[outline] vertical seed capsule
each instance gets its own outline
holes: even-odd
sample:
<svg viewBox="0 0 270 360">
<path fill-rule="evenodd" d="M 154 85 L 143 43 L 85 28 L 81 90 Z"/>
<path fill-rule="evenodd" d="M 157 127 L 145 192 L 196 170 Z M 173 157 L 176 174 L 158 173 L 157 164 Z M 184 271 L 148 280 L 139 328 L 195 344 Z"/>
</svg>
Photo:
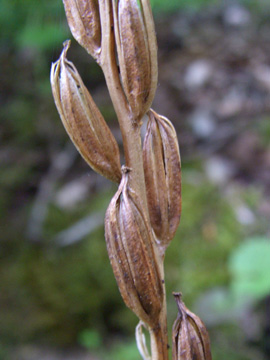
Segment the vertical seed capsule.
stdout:
<svg viewBox="0 0 270 360">
<path fill-rule="evenodd" d="M 151 224 L 158 239 L 161 245 L 166 248 L 173 237 L 179 224 L 181 211 L 181 165 L 180 156 L 176 132 L 171 122 L 166 118 L 157 114 L 152 109 L 148 113 L 149 120 L 143 147 L 143 155 L 144 167 L 147 195 L 148 206 Z"/>
<path fill-rule="evenodd" d="M 117 0 L 117 9 L 114 4 L 114 14 L 115 32 L 121 79 L 125 94 L 132 111 L 134 118 L 140 120 L 149 108 L 153 100 L 155 94 L 157 81 L 157 52 L 156 39 L 154 35 L 154 25 L 152 17 L 147 11 L 144 14 L 145 4 L 138 4 L 137 0 Z"/>
<path fill-rule="evenodd" d="M 196 359 L 201 360 L 212 360 L 209 336 L 205 326 L 198 316 L 197 316 L 187 309 L 181 299 L 181 294 L 175 292 L 174 296 L 177 303 L 178 309 L 178 316 L 173 326 L 173 350 L 173 360 L 192 360 Z"/>
<path fill-rule="evenodd" d="M 163 296 L 163 290 L 160 275 L 156 261 L 153 246 L 153 237 L 152 232 L 147 223 L 144 212 L 137 197 L 129 187 L 128 174 L 127 169 L 123 176 L 117 192 L 111 201 L 106 213 L 105 222 L 105 235 L 109 257 L 120 292 L 125 303 L 139 318 L 153 328 L 157 323 L 162 306 Z"/>
<path fill-rule="evenodd" d="M 84 84 L 74 65 L 66 59 L 66 54 L 69 47 L 69 42 L 64 43 L 64 49 L 59 60 L 51 66 L 51 82 L 52 90 L 56 106 L 64 126 L 67 132 L 77 149 L 88 164 L 97 172 L 111 180 L 120 183 L 121 175 L 120 157 L 118 145 L 114 137 Z"/>
<path fill-rule="evenodd" d="M 101 28 L 99 12 L 99 7 L 98 0 L 63 0 L 64 5 L 67 19 L 70 29 L 74 37 L 79 43 L 82 46 L 87 50 L 90 55 L 97 59 L 100 52 L 101 44 Z"/>
</svg>

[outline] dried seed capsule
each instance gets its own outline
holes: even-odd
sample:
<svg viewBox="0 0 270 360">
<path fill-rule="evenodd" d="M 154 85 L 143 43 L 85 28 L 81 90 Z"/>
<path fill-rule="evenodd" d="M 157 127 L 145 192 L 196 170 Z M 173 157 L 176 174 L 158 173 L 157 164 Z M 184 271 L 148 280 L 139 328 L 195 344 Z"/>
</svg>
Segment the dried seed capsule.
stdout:
<svg viewBox="0 0 270 360">
<path fill-rule="evenodd" d="M 146 32 L 147 33 L 148 47 L 150 59 L 151 71 L 151 85 L 149 94 L 147 102 L 145 105 L 146 112 L 149 109 L 155 96 L 157 86 L 158 76 L 158 69 L 157 42 L 154 22 L 150 0 L 140 0 L 140 3 L 143 15 Z"/>
<path fill-rule="evenodd" d="M 67 19 L 70 29 L 74 37 L 79 43 L 82 46 L 87 50 L 90 55 L 92 55 L 96 60 L 100 52 L 101 46 L 101 28 L 99 12 L 99 7 L 98 0 L 63 0 L 64 5 Z"/>
<path fill-rule="evenodd" d="M 115 33 L 121 78 L 125 94 L 132 111 L 134 118 L 139 121 L 149 108 L 153 100 L 155 94 L 157 82 L 157 50 L 153 19 L 149 13 L 149 7 L 146 8 L 145 0 L 139 5 L 137 0 L 117 0 L 117 10 L 114 5 L 114 11 Z M 148 11 L 144 12 L 144 8 Z"/>
<path fill-rule="evenodd" d="M 209 336 L 205 326 L 198 316 L 197 316 L 187 309 L 181 299 L 181 293 L 174 293 L 175 299 L 177 303 L 178 309 L 178 316 L 173 326 L 173 350 L 173 360 L 192 360 L 196 359 L 201 360 L 212 360 Z"/>
<path fill-rule="evenodd" d="M 173 237 L 179 224 L 181 211 L 181 167 L 180 156 L 176 132 L 171 122 L 166 118 L 157 114 L 152 109 L 148 113 L 149 120 L 143 147 L 143 155 L 144 167 L 147 195 L 148 206 L 151 224 L 158 239 L 162 247 L 166 248 Z"/>
<path fill-rule="evenodd" d="M 129 174 L 127 172 L 122 175 L 122 179 L 117 192 L 111 201 L 106 213 L 105 222 L 105 235 L 109 257 L 120 292 L 125 303 L 139 318 L 153 328 L 157 323 L 162 306 L 163 296 L 163 290 L 160 275 L 156 261 L 153 246 L 153 236 L 145 217 L 144 211 L 141 206 L 139 200 L 130 188 L 128 180 Z"/>
<path fill-rule="evenodd" d="M 69 47 L 69 42 L 65 42 L 63 51 L 59 60 L 52 65 L 51 72 L 51 82 L 52 90 L 56 106 L 64 126 L 67 132 L 77 149 L 88 164 L 97 172 L 111 180 L 119 183 L 121 179 L 121 170 L 119 150 L 118 145 L 114 137 L 84 84 L 74 65 L 66 59 L 66 54 Z"/>
</svg>

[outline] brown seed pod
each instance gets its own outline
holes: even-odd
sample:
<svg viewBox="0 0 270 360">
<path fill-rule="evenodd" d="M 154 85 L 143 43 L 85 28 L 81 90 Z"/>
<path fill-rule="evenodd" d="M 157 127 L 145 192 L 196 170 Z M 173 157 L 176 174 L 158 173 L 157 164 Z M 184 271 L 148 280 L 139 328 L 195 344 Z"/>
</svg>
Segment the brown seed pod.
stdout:
<svg viewBox="0 0 270 360">
<path fill-rule="evenodd" d="M 69 136 L 80 153 L 87 163 L 97 172 L 111 180 L 119 183 L 121 179 L 121 172 L 120 157 L 118 145 L 114 137 L 84 84 L 74 65 L 66 59 L 66 55 L 70 42 L 64 42 L 64 48 L 59 60 L 52 65 L 51 72 L 51 85 L 55 103 L 64 126 Z"/>
<path fill-rule="evenodd" d="M 150 107 L 155 94 L 157 83 L 157 50 L 153 19 L 148 7 L 146 8 L 145 0 L 140 4 L 135 0 L 118 0 L 116 6 L 114 1 L 114 22 L 115 34 L 121 79 L 125 94 L 133 114 L 134 119 L 140 121 L 142 117 Z"/>
<path fill-rule="evenodd" d="M 160 275 L 156 261 L 153 246 L 154 245 L 152 231 L 147 223 L 144 212 L 137 197 L 129 187 L 129 175 L 127 171 L 122 175 L 122 179 L 117 192 L 111 201 L 106 213 L 105 222 L 105 235 L 109 257 L 120 292 L 125 303 L 141 320 L 153 328 L 157 323 L 163 300 L 163 290 Z"/>
<path fill-rule="evenodd" d="M 177 303 L 178 309 L 178 315 L 176 320 L 173 326 L 173 346 L 172 350 L 173 354 L 173 360 L 192 360 L 196 359 L 201 360 L 212 360 L 209 336 L 205 326 L 198 316 L 197 316 L 187 309 L 181 299 L 181 293 L 174 293 L 175 299 Z"/>
<path fill-rule="evenodd" d="M 79 43 L 82 46 L 86 49 L 88 53 L 96 59 L 98 58 L 101 48 L 101 29 L 98 0 L 63 0 L 64 5 L 67 19 L 69 26 L 73 36 Z"/>
<path fill-rule="evenodd" d="M 159 115 L 151 109 L 148 113 L 149 119 L 143 147 L 143 157 L 147 196 L 148 206 L 151 224 L 158 239 L 161 245 L 166 248 L 173 237 L 179 224 L 181 212 L 181 165 L 180 156 L 176 132 L 171 122 L 166 118 Z"/>
</svg>

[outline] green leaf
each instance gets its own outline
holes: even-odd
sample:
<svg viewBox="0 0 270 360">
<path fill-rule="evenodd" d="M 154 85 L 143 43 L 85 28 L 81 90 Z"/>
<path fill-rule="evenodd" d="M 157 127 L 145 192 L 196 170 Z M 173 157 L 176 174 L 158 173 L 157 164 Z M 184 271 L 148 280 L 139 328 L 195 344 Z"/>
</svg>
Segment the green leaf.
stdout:
<svg viewBox="0 0 270 360">
<path fill-rule="evenodd" d="M 78 338 L 78 342 L 83 346 L 87 348 L 92 350 L 97 349 L 100 347 L 101 347 L 102 341 L 101 336 L 98 331 L 97 331 L 93 329 L 86 329 L 79 333 Z"/>
<path fill-rule="evenodd" d="M 28 47 L 33 48 L 40 50 L 46 50 L 54 47 L 55 46 L 60 44 L 66 38 L 67 34 L 66 28 L 61 27 L 57 24 L 52 23 L 50 24 L 42 24 L 39 26 L 36 24 L 28 24 L 21 32 L 18 36 L 17 39 L 18 46 L 22 48 Z"/>
<path fill-rule="evenodd" d="M 270 239 L 257 237 L 250 239 L 241 244 L 241 245 L 231 256 L 229 263 L 229 267 L 232 277 L 231 288 L 236 297 L 249 297 L 257 299 L 261 298 L 270 293 Z"/>
</svg>

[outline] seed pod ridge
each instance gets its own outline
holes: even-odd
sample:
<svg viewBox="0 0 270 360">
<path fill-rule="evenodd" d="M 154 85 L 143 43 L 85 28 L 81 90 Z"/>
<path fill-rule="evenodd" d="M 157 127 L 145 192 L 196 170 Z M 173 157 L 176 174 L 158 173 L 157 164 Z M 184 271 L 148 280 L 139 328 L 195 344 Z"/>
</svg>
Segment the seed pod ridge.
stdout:
<svg viewBox="0 0 270 360">
<path fill-rule="evenodd" d="M 128 102 L 132 111 L 134 119 L 139 121 L 149 108 L 155 95 L 157 79 L 157 50 L 155 44 L 156 40 L 149 36 L 149 26 L 154 27 L 152 17 L 145 18 L 144 10 L 144 6 L 138 4 L 137 0 L 117 0 L 117 8 L 114 4 L 114 12 L 115 34 L 121 79 L 123 88 Z M 149 44 L 151 40 L 154 44 Z"/>
<path fill-rule="evenodd" d="M 155 327 L 162 306 L 163 296 L 163 290 L 160 275 L 156 261 L 153 247 L 154 243 L 152 232 L 147 223 L 144 212 L 138 199 L 128 184 L 128 173 L 124 173 L 117 192 L 111 201 L 106 213 L 105 220 L 105 235 L 109 257 L 120 292 L 126 305 L 143 321 L 151 327 Z"/>
<path fill-rule="evenodd" d="M 143 155 L 144 167 L 147 195 L 148 206 L 151 224 L 159 241 L 162 246 L 167 247 L 174 235 L 179 224 L 181 212 L 181 162 L 176 132 L 171 122 L 166 118 L 159 115 L 151 109 L 148 113 L 149 119 L 143 147 Z"/>
<path fill-rule="evenodd" d="M 79 44 L 85 48 L 90 55 L 97 59 L 101 50 L 101 29 L 98 0 L 63 0 L 64 5 L 67 19 L 72 34 Z"/>
<path fill-rule="evenodd" d="M 78 72 L 73 64 L 65 58 L 69 46 L 69 42 L 65 42 L 63 51 L 58 61 L 52 65 L 51 72 L 51 82 L 52 90 L 56 106 L 64 126 L 67 132 L 77 149 L 88 164 L 97 172 L 111 180 L 116 182 L 120 182 L 121 176 L 120 155 L 118 145 L 103 117 L 84 84 Z"/>
<path fill-rule="evenodd" d="M 209 336 L 205 326 L 199 317 L 192 313 L 184 304 L 181 299 L 181 293 L 174 293 L 175 299 L 177 303 L 178 309 L 178 315 L 176 321 L 174 322 L 172 335 L 173 337 L 173 360 L 192 360 L 196 359 L 201 360 L 212 360 Z"/>
</svg>

